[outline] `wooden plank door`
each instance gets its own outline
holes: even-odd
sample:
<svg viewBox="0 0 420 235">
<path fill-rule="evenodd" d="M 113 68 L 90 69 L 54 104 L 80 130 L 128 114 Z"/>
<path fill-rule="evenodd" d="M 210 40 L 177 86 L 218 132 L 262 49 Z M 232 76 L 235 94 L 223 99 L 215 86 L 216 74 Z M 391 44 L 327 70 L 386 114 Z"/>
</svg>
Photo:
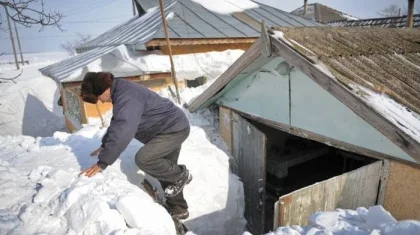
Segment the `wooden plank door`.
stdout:
<svg viewBox="0 0 420 235">
<path fill-rule="evenodd" d="M 248 223 L 247 226 L 248 230 L 254 234 L 262 234 L 264 229 L 265 188 L 265 178 L 266 138 L 265 134 L 260 131 L 255 127 L 239 115 L 233 112 L 232 116 L 233 122 L 232 128 L 233 140 L 232 146 L 234 162 L 232 168 L 233 172 L 239 176 L 243 183 L 245 198 L 245 217 Z"/>
<path fill-rule="evenodd" d="M 383 161 L 380 160 L 355 170 L 301 189 L 280 197 L 276 205 L 274 219 L 274 229 L 281 226 L 298 225 L 307 225 L 312 214 L 318 211 L 333 211 L 337 208 L 348 209 L 356 209 L 359 207 L 369 207 L 377 204 L 379 193 L 383 168 Z"/>
</svg>

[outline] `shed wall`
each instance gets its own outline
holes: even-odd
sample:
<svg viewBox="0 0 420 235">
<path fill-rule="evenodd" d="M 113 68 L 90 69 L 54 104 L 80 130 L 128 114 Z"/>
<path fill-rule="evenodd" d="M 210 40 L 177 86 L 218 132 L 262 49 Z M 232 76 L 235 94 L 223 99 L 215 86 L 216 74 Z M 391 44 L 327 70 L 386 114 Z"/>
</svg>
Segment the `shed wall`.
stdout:
<svg viewBox="0 0 420 235">
<path fill-rule="evenodd" d="M 420 177 L 420 169 L 409 166 L 399 163 L 395 162 L 391 162 L 387 186 L 385 196 L 385 200 L 384 205 L 385 209 L 389 211 L 397 220 L 420 220 L 420 185 L 419 181 Z"/>
<path fill-rule="evenodd" d="M 232 43 L 234 44 L 228 43 L 230 44 L 217 44 L 195 45 L 181 45 L 171 46 L 172 54 L 174 55 L 187 54 L 200 53 L 204 53 L 214 51 L 219 51 L 219 52 L 231 49 L 232 50 L 237 49 L 244 50 L 244 51 L 248 49 L 252 44 L 253 43 Z M 161 46 L 161 52 L 165 55 L 169 55 L 169 50 L 167 46 L 163 46 L 162 48 Z"/>
<path fill-rule="evenodd" d="M 220 98 L 218 102 L 223 105 L 240 111 L 257 115 L 278 122 L 289 124 L 289 80 L 288 76 L 281 76 L 276 72 L 274 70 L 279 63 L 283 61 L 281 58 L 276 58 L 268 62 L 250 75 L 243 79 L 235 86 Z"/>
<path fill-rule="evenodd" d="M 283 60 L 280 56 L 268 62 L 263 65 L 256 71 L 242 80 L 224 94 L 217 102 L 225 106 L 247 113 L 287 125 L 298 128 L 359 147 L 411 162 L 417 162 L 376 129 L 304 74 L 300 70 L 293 69 L 290 76 L 280 76 L 276 70 L 277 67 Z"/>
</svg>

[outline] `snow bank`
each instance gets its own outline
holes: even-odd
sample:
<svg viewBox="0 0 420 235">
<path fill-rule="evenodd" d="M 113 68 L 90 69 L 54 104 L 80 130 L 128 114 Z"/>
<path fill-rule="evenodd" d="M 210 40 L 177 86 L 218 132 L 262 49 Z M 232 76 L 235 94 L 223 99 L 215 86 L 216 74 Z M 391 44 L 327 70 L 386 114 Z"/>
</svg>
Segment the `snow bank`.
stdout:
<svg viewBox="0 0 420 235">
<path fill-rule="evenodd" d="M 4 83 L 0 83 L 0 105 L 1 109 L 0 114 L 0 132 L 3 135 L 14 135 L 51 136 L 56 130 L 64 130 L 64 120 L 61 107 L 56 104 L 59 97 L 59 91 L 57 85 L 52 79 L 42 76 L 38 70 L 39 68 L 60 60 L 67 56 L 63 53 L 39 53 L 33 54 L 25 55 L 24 60 L 28 59 L 31 64 L 22 66 L 23 72 L 21 76 L 16 79 L 16 83 L 10 82 Z M 0 76 L 5 77 L 12 77 L 18 74 L 13 65 L 0 65 Z M 8 60 L 8 58 L 0 57 L 0 59 Z"/>
<path fill-rule="evenodd" d="M 367 209 L 362 207 L 355 210 L 348 210 L 338 209 L 333 212 L 318 212 L 312 215 L 310 219 L 310 225 L 304 227 L 298 226 L 279 227 L 276 231 L 265 234 L 267 235 L 306 235 L 335 234 L 358 235 L 411 235 L 420 234 L 420 221 L 412 221 L 408 220 L 399 222 L 393 218 L 391 214 L 385 210 L 382 206 L 374 206 Z M 243 235 L 250 235 L 246 231 Z"/>
<path fill-rule="evenodd" d="M 164 208 L 154 202 L 143 189 L 141 182 L 146 176 L 154 186 L 159 187 L 160 196 L 164 196 L 157 181 L 145 175 L 135 166 L 134 155 L 143 144 L 133 140 L 115 163 L 103 172 L 92 178 L 77 176 L 79 172 L 95 163 L 97 159 L 88 154 L 99 146 L 101 137 L 107 128 L 101 128 L 97 123 L 87 125 L 75 134 L 56 132 L 52 137 L 38 138 L 25 136 L 5 137 L 0 135 L 0 235 L 7 234 L 113 234 L 123 235 L 134 234 L 140 235 L 165 234 L 175 234 L 174 224 Z M 187 113 L 192 125 L 191 133 L 182 148 L 179 162 L 187 166 L 194 177 L 193 181 L 185 188 L 184 193 L 189 206 L 190 216 L 184 223 L 196 234 L 240 234 L 244 231 L 245 223 L 243 216 L 244 201 L 242 185 L 238 178 L 229 171 L 229 156 L 223 151 L 227 148 L 212 126 L 214 118 L 209 111 L 201 114 L 193 114 Z M 186 89 L 187 93 L 200 92 L 200 89 Z M 108 124 L 111 117 L 109 112 L 105 119 Z M 163 92 L 162 96 L 169 96 L 169 92 Z"/>
<path fill-rule="evenodd" d="M 126 46 L 122 45 L 103 57 L 92 62 L 83 68 L 76 71 L 64 81 L 81 81 L 85 73 L 89 71 L 97 72 L 102 71 L 110 71 L 116 76 L 132 76 L 145 73 L 170 72 L 171 70 L 169 57 L 158 52 L 136 51 L 127 50 Z M 202 76 L 206 76 L 210 80 L 217 78 L 232 64 L 243 54 L 244 50 L 227 50 L 220 52 L 212 52 L 192 54 L 182 55 L 176 55 L 173 57 L 177 76 L 178 79 L 185 79 L 190 80 Z"/>
<path fill-rule="evenodd" d="M 214 0 L 210 1 L 206 0 L 191 0 L 201 5 L 207 9 L 214 12 L 221 14 L 230 14 L 236 12 L 242 12 L 248 9 L 256 8 L 260 7 L 255 2 L 248 0 Z"/>
</svg>

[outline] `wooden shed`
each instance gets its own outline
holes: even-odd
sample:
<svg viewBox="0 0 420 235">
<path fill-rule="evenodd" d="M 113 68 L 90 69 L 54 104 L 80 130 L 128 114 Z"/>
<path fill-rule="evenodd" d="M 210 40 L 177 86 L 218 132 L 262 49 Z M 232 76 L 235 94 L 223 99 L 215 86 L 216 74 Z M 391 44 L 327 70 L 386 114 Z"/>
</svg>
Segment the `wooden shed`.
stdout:
<svg viewBox="0 0 420 235">
<path fill-rule="evenodd" d="M 373 29 L 339 28 L 272 28 L 268 31 L 262 30 L 262 35 L 237 61 L 206 90 L 189 104 L 189 110 L 193 112 L 211 106 L 218 106 L 219 132 L 230 148 L 232 157 L 231 169 L 243 180 L 245 197 L 245 216 L 248 222 L 247 228 L 256 235 L 286 225 L 306 225 L 311 214 L 317 211 L 328 211 L 336 208 L 355 209 L 362 206 L 382 205 L 398 219 L 420 219 L 420 185 L 418 181 L 420 174 L 420 55 L 420 30 L 380 28 Z"/>
</svg>

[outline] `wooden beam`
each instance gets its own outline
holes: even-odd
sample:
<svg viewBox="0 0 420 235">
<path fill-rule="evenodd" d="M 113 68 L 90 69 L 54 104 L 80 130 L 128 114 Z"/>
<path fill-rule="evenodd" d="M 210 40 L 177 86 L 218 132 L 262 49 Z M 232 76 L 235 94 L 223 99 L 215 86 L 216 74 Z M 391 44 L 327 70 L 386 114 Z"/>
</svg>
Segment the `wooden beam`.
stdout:
<svg viewBox="0 0 420 235">
<path fill-rule="evenodd" d="M 392 156 L 378 152 L 368 149 L 360 147 L 331 138 L 311 132 L 306 130 L 281 123 L 270 120 L 251 114 L 243 112 L 239 110 L 224 106 L 226 108 L 230 109 L 244 117 L 259 122 L 268 126 L 282 131 L 290 134 L 296 136 L 315 141 L 319 142 L 332 147 L 346 151 L 351 152 L 370 157 L 377 159 L 386 159 L 395 160 L 403 163 L 420 169 L 420 165 Z"/>
<path fill-rule="evenodd" d="M 281 39 L 272 38 L 271 42 L 275 53 L 283 58 L 310 78 L 359 116 L 370 124 L 383 134 L 390 140 L 398 146 L 405 152 L 419 163 L 420 163 L 420 144 L 407 134 L 401 130 L 362 100 L 361 98 L 354 94 L 340 83 L 338 82 L 336 78 L 328 74 L 314 64 L 307 58 L 298 52 Z"/>
<path fill-rule="evenodd" d="M 264 21 L 262 21 L 261 28 L 261 44 L 262 54 L 267 58 L 271 56 L 272 52 L 271 44 L 269 35 Z"/>
<path fill-rule="evenodd" d="M 188 38 L 181 38 L 179 39 L 175 38 L 171 38 L 171 45 L 176 46 L 200 45 L 217 44 L 228 44 L 249 43 L 253 43 L 259 38 L 257 37 L 253 37 L 251 38 L 208 38 L 202 39 L 198 38 L 194 39 Z M 167 46 L 166 39 L 154 39 L 146 43 L 146 47 L 156 47 Z"/>
<path fill-rule="evenodd" d="M 177 100 L 176 98 L 178 104 L 181 104 L 180 96 L 179 92 L 178 85 L 175 68 L 172 55 L 171 45 L 169 37 L 168 29 L 167 25 L 166 18 L 164 11 L 164 7 L 163 0 L 159 0 L 160 9 L 162 21 L 163 22 L 164 30 L 169 51 L 169 56 L 171 67 L 171 72 L 174 86 L 175 86 L 177 96 Z"/>
<path fill-rule="evenodd" d="M 408 5 L 407 26 L 408 28 L 412 28 L 414 23 L 414 4 L 415 0 L 408 0 Z"/>
<path fill-rule="evenodd" d="M 199 96 L 192 101 L 188 106 L 189 112 L 194 112 L 199 109 L 201 105 L 205 103 L 205 102 L 216 94 L 245 69 L 247 67 L 259 56 L 261 55 L 261 39 L 258 39 L 253 45 L 232 64 L 214 83 Z"/>
</svg>

